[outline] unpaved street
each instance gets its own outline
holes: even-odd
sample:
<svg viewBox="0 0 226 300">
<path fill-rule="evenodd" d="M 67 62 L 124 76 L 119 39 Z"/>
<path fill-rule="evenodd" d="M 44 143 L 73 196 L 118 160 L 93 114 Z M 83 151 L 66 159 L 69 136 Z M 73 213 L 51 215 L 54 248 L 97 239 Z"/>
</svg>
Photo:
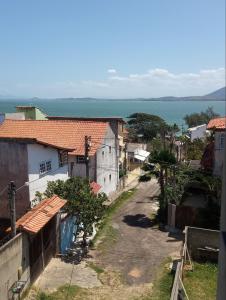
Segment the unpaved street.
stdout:
<svg viewBox="0 0 226 300">
<path fill-rule="evenodd" d="M 178 256 L 180 251 L 181 241 L 174 237 L 170 237 L 168 232 L 160 231 L 157 226 L 153 226 L 151 218 L 157 209 L 156 197 L 159 191 L 159 187 L 156 181 L 152 180 L 151 182 L 140 184 L 138 189 L 131 199 L 122 206 L 115 215 L 112 220 L 112 225 L 117 231 L 117 238 L 113 245 L 104 252 L 98 251 L 94 254 L 98 262 L 105 267 L 121 272 L 127 284 L 134 285 L 153 282 L 158 267 L 168 256 Z"/>
</svg>

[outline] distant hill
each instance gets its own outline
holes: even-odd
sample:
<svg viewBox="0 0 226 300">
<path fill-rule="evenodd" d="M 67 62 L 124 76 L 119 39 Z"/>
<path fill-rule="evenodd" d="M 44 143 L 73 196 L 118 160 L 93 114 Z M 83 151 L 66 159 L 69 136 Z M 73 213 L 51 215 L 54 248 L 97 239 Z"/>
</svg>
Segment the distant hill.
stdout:
<svg viewBox="0 0 226 300">
<path fill-rule="evenodd" d="M 221 88 L 211 93 L 204 96 L 205 97 L 210 98 L 221 99 L 225 100 L 226 91 L 226 87 L 222 87 L 224 88 Z"/>
<path fill-rule="evenodd" d="M 10 96 L 6 96 L 0 95 L 0 101 L 9 100 L 14 101 L 18 100 L 19 101 L 23 101 L 38 104 L 39 100 L 52 101 L 52 100 L 57 101 L 61 101 L 65 100 L 70 101 L 100 101 L 98 100 L 115 101 L 225 101 L 226 97 L 225 98 L 226 92 L 226 87 L 223 87 L 213 92 L 203 96 L 194 96 L 180 97 L 168 96 L 156 98 L 135 98 L 113 99 L 94 98 L 90 97 L 76 98 L 72 97 L 68 98 L 49 98 L 47 99 L 35 97 L 34 98 L 30 98 Z"/>
</svg>

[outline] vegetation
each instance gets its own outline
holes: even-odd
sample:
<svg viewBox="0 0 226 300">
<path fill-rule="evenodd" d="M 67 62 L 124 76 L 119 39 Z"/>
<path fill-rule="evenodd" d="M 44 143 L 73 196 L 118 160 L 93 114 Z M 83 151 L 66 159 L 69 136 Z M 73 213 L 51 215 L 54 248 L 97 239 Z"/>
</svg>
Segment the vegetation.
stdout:
<svg viewBox="0 0 226 300">
<path fill-rule="evenodd" d="M 186 271 L 184 275 L 184 279 L 183 282 L 187 293 L 190 300 L 202 299 L 209 300 L 216 299 L 217 281 L 217 265 L 212 263 L 205 263 L 203 264 L 199 263 L 195 263 L 194 266 L 194 271 Z"/>
<path fill-rule="evenodd" d="M 145 182 L 150 181 L 152 177 L 151 178 L 151 174 L 143 174 L 145 175 L 141 175 L 139 178 L 139 182 Z"/>
<path fill-rule="evenodd" d="M 184 119 L 188 127 L 192 127 L 204 124 L 208 124 L 210 120 L 214 118 L 219 117 L 219 113 L 218 115 L 215 111 L 214 113 L 213 107 L 208 107 L 206 110 L 206 111 L 199 113 L 195 113 L 188 115 L 185 116 Z"/>
<path fill-rule="evenodd" d="M 64 299 L 71 300 L 75 299 L 80 300 L 84 299 L 83 297 L 88 293 L 83 289 L 78 286 L 73 285 L 73 286 L 66 285 L 61 287 L 58 290 L 52 293 L 48 294 L 44 292 L 42 292 L 38 293 L 36 300 L 60 300 Z"/>
<path fill-rule="evenodd" d="M 191 143 L 190 139 L 188 142 L 187 140 L 187 155 L 186 159 L 191 160 L 201 160 L 202 157 L 207 143 L 205 140 L 197 138 L 198 139 L 194 139 Z"/>
<path fill-rule="evenodd" d="M 165 122 L 161 117 L 144 113 L 135 113 L 129 116 L 130 120 L 128 121 L 129 129 L 128 127 L 129 133 L 129 138 L 134 141 L 137 142 L 140 140 L 145 141 L 149 141 L 156 137 L 158 133 L 162 133 L 164 130 L 166 131 L 167 124 Z"/>
<path fill-rule="evenodd" d="M 83 231 L 83 242 L 86 246 L 86 240 L 87 236 L 93 234 L 93 224 L 100 221 L 104 215 L 106 209 L 104 203 L 107 199 L 106 195 L 102 193 L 97 195 L 93 193 L 88 180 L 78 177 L 73 177 L 65 181 L 60 180 L 49 182 L 46 190 L 43 196 L 50 197 L 55 194 L 67 200 L 67 203 L 65 207 L 65 211 L 69 214 L 75 216 L 78 228 L 78 233 Z"/>
</svg>

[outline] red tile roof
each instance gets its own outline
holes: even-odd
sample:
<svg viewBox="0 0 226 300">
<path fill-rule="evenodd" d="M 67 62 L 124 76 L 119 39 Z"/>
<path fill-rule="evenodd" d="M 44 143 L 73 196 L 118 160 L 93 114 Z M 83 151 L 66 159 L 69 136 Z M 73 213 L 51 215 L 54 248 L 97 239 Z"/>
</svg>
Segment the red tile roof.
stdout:
<svg viewBox="0 0 226 300">
<path fill-rule="evenodd" d="M 97 183 L 93 181 L 93 182 L 90 183 L 90 186 L 94 194 L 97 194 L 101 188 L 101 187 L 102 186 Z"/>
<path fill-rule="evenodd" d="M 56 215 L 59 210 L 65 205 L 67 201 L 62 199 L 55 195 L 53 197 L 46 199 L 45 199 L 19 219 L 16 223 L 17 227 L 34 234 L 41 230 L 54 215 Z"/>
<path fill-rule="evenodd" d="M 221 117 L 223 118 L 217 118 L 210 120 L 210 122 L 208 124 L 207 129 L 225 130 L 226 128 L 226 117 Z"/>
<path fill-rule="evenodd" d="M 12 138 L 35 139 L 39 142 L 44 144 L 53 146 L 61 148 L 67 148 L 74 149 L 72 154 L 79 155 L 84 155 L 84 148 L 85 136 L 91 136 L 91 141 L 92 143 L 90 151 L 91 156 L 95 154 L 97 150 L 100 146 L 102 142 L 107 130 L 108 122 L 99 121 L 79 120 L 5 120 L 0 127 L 0 138 Z"/>
</svg>

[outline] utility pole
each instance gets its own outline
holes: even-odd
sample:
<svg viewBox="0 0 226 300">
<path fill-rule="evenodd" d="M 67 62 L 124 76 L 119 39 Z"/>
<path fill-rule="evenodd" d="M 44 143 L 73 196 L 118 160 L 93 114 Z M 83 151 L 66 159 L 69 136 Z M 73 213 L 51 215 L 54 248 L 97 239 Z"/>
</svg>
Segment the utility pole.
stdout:
<svg viewBox="0 0 226 300">
<path fill-rule="evenodd" d="M 15 237 L 16 235 L 16 212 L 15 203 L 16 187 L 14 181 L 11 181 L 8 187 L 8 195 L 10 211 L 11 227 L 11 233 L 12 237 Z"/>
<path fill-rule="evenodd" d="M 85 136 L 85 156 L 86 172 L 86 178 L 90 179 L 89 178 L 89 153 L 91 145 L 91 136 Z"/>
<path fill-rule="evenodd" d="M 125 143 L 124 152 L 124 161 L 123 168 L 124 166 L 123 170 L 124 168 L 123 181 L 123 188 L 125 188 L 126 182 L 127 167 L 127 142 Z"/>
</svg>

